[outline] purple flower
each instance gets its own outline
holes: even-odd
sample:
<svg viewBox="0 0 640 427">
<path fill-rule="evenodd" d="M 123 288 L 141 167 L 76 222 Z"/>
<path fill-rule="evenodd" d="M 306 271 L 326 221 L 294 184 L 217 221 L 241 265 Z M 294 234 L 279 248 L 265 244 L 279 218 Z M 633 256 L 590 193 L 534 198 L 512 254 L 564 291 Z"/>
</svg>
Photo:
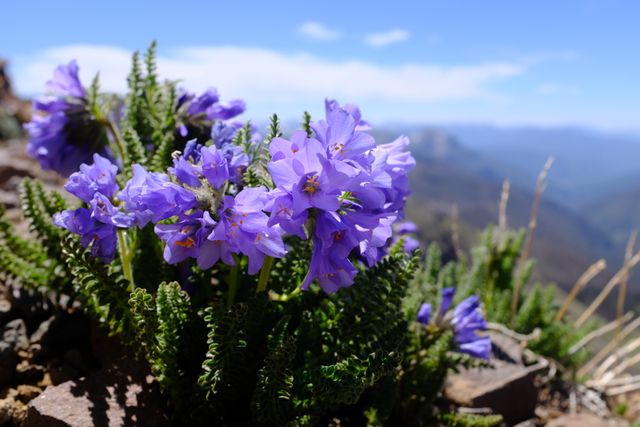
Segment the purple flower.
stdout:
<svg viewBox="0 0 640 427">
<path fill-rule="evenodd" d="M 416 224 L 410 221 L 402 221 L 394 224 L 393 229 L 394 233 L 394 237 L 392 241 L 392 245 L 402 239 L 403 243 L 404 251 L 408 254 L 413 253 L 416 249 L 420 248 L 420 242 L 414 237 L 410 234 L 414 234 L 418 232 L 418 228 Z"/>
<path fill-rule="evenodd" d="M 206 115 L 208 109 L 219 101 L 219 96 L 215 88 L 208 88 L 205 92 L 198 96 L 193 97 L 190 102 L 187 109 L 187 114 L 191 116 L 202 114 Z"/>
<path fill-rule="evenodd" d="M 213 233 L 209 236 L 209 240 L 220 242 L 226 242 L 230 251 L 234 253 L 241 253 L 247 256 L 249 260 L 248 270 L 249 274 L 254 274 L 259 271 L 266 255 L 279 259 L 287 253 L 282 238 L 282 229 L 277 226 L 269 226 L 268 217 L 263 211 L 270 195 L 264 187 L 256 188 L 246 188 L 239 193 L 235 197 L 225 196 L 223 205 L 220 210 L 220 221 Z"/>
<path fill-rule="evenodd" d="M 270 195 L 265 188 L 246 188 L 235 196 L 225 196 L 222 204 L 215 215 L 216 221 L 209 212 L 197 209 L 192 214 L 180 214 L 175 224 L 156 224 L 155 233 L 165 242 L 164 257 L 167 262 L 173 264 L 178 263 L 188 258 L 196 258 L 199 268 L 208 269 L 220 260 L 229 265 L 236 265 L 232 254 L 242 254 L 248 257 L 248 272 L 253 275 L 259 271 L 266 256 L 281 258 L 286 252 L 282 237 L 282 230 L 277 226 L 268 226 L 268 216 L 262 211 Z"/>
<path fill-rule="evenodd" d="M 196 188 L 202 185 L 199 175 L 201 168 L 196 167 L 193 163 L 189 162 L 185 156 L 181 156 L 174 159 L 173 164 L 174 165 L 167 170 L 171 173 L 180 181 L 188 186 Z M 198 152 L 198 158 L 201 156 Z"/>
<path fill-rule="evenodd" d="M 220 245 L 210 241 L 207 238 L 213 230 L 216 223 L 211 217 L 208 212 L 199 210 L 190 215 L 182 215 L 176 224 L 157 224 L 154 229 L 155 233 L 165 242 L 164 255 L 164 260 L 171 264 L 176 264 L 188 258 L 195 258 L 199 267 L 203 269 L 211 268 L 220 257 Z"/>
<path fill-rule="evenodd" d="M 46 84 L 48 89 L 52 92 L 52 96 L 43 97 L 36 100 L 33 105 L 35 113 L 31 122 L 24 125 L 29 134 L 29 141 L 27 145 L 27 154 L 36 159 L 44 170 L 53 170 L 62 175 L 67 176 L 76 171 L 81 164 L 90 162 L 94 153 L 98 153 L 104 157 L 111 157 L 107 145 L 107 138 L 103 128 L 88 109 L 88 103 L 85 92 L 78 78 L 78 66 L 74 60 L 67 65 L 60 65 L 54 73 L 54 78 Z"/>
<path fill-rule="evenodd" d="M 414 222 L 410 221 L 403 221 L 394 224 L 394 230 L 397 234 L 402 235 L 414 233 L 418 233 L 418 227 Z"/>
<path fill-rule="evenodd" d="M 238 122 L 226 122 L 218 121 L 211 127 L 211 138 L 214 144 L 219 148 L 224 145 L 232 143 L 238 131 L 243 127 L 242 123 Z"/>
<path fill-rule="evenodd" d="M 108 159 L 96 153 L 93 157 L 94 162 L 89 165 L 84 163 L 80 165 L 80 170 L 71 175 L 64 187 L 68 192 L 74 195 L 84 202 L 88 203 L 93 199 L 96 192 L 97 192 L 109 198 L 113 197 L 116 192 L 119 188 L 116 182 L 116 178 L 118 167 Z"/>
<path fill-rule="evenodd" d="M 340 107 L 336 101 L 327 101 L 326 112 L 326 119 L 312 124 L 316 137 L 325 147 L 330 158 L 343 159 L 351 159 L 362 161 L 361 156 L 366 152 L 375 147 L 375 139 L 370 135 L 361 131 L 361 121 L 359 109 L 353 105 L 348 108 Z"/>
<path fill-rule="evenodd" d="M 90 209 L 84 208 L 63 211 L 54 216 L 54 224 L 64 228 L 75 234 L 80 235 L 80 241 L 84 248 L 90 248 L 93 255 L 100 258 L 105 262 L 111 262 L 114 258 L 117 239 L 117 228 L 128 228 L 133 226 L 135 219 L 132 214 L 123 212 L 120 207 L 114 206 L 111 200 L 117 191 L 116 175 L 118 168 L 107 159 L 97 154 L 93 154 L 94 164 L 81 164 L 80 171 L 71 175 L 65 187 L 70 192 L 89 205 Z"/>
<path fill-rule="evenodd" d="M 385 255 L 392 236 L 392 224 L 402 214 L 401 210 L 408 192 L 404 187 L 412 158 L 403 154 L 406 147 L 403 140 L 378 148 L 372 136 L 362 131 L 371 128 L 362 119 L 358 107 L 350 105 L 341 106 L 335 101 L 325 101 L 326 119 L 312 124 L 316 136 L 312 139 L 303 131 L 295 132 L 290 139 L 274 138 L 269 145 L 271 160 L 267 168 L 276 187 L 272 192 L 273 198 L 266 208 L 271 214 L 269 224 L 277 224 L 286 231 L 302 238 L 306 237 L 305 224 L 316 227 L 309 231 L 314 241 L 309 271 L 303 283 L 305 289 L 316 279 L 327 293 L 352 284 L 356 270 L 349 257 L 363 259 L 369 267 L 373 266 Z M 315 217 L 315 222 L 307 219 Z"/>
<path fill-rule="evenodd" d="M 200 143 L 204 143 L 210 136 L 214 122 L 220 120 L 228 120 L 244 112 L 246 108 L 245 103 L 240 100 L 229 101 L 229 105 L 224 105 L 219 102 L 220 98 L 215 88 L 209 88 L 203 94 L 196 96 L 195 94 L 184 91 L 179 98 L 176 107 L 179 116 L 178 135 L 185 141 L 193 139 L 197 139 Z"/>
<path fill-rule="evenodd" d="M 391 178 L 390 187 L 381 187 L 385 195 L 385 209 L 397 211 L 402 213 L 406 200 L 410 193 L 408 173 L 415 167 L 415 160 L 407 149 L 409 142 L 409 138 L 402 136 L 390 143 L 378 145 L 372 152 L 376 159 L 385 159 L 379 167 L 379 171 L 383 171 Z"/>
<path fill-rule="evenodd" d="M 185 212 L 198 206 L 195 194 L 190 191 L 172 182 L 166 174 L 146 171 L 142 166 L 135 164 L 133 168 L 133 177 L 128 181 L 118 197 L 124 202 L 125 209 L 135 215 L 137 226 L 142 227 L 150 221 L 157 222 Z"/>
<path fill-rule="evenodd" d="M 491 349 L 491 339 L 487 336 L 479 336 L 477 332 L 486 329 L 487 323 L 480 309 L 479 300 L 478 296 L 474 295 L 462 301 L 454 308 L 453 313 L 449 312 L 453 299 L 455 291 L 453 288 L 444 288 L 442 291 L 442 299 L 437 317 L 432 321 L 439 326 L 452 329 L 454 333 L 454 339 L 458 347 L 459 351 L 470 355 L 474 357 L 488 360 Z M 430 318 L 431 310 L 431 305 L 425 302 L 420 308 L 417 318 L 419 323 L 426 325 L 432 322 Z"/>
<path fill-rule="evenodd" d="M 430 319 L 432 308 L 431 304 L 427 303 L 423 303 L 420 308 L 418 312 L 417 318 L 418 322 L 424 325 L 426 325 L 430 323 Z"/>
<path fill-rule="evenodd" d="M 47 82 L 46 86 L 48 90 L 57 95 L 65 97 L 65 96 L 69 96 L 77 98 L 84 98 L 86 93 L 78 77 L 79 68 L 76 61 L 72 60 L 69 64 L 58 66 L 54 71 L 54 75 L 53 79 Z"/>
<path fill-rule="evenodd" d="M 81 208 L 74 210 L 67 210 L 54 215 L 54 224 L 80 236 L 80 242 L 84 248 L 90 248 L 92 255 L 99 258 L 106 263 L 110 263 L 115 258 L 117 238 L 117 228 L 111 224 L 106 224 L 91 217 L 91 211 L 85 208 Z"/>
<path fill-rule="evenodd" d="M 291 194 L 280 190 L 276 189 L 271 192 L 271 197 L 265 206 L 265 210 L 271 213 L 268 224 L 270 226 L 279 224 L 285 232 L 298 236 L 303 240 L 307 238 L 304 228 L 308 216 L 306 211 L 294 218 L 293 215 L 293 202 Z"/>
<path fill-rule="evenodd" d="M 317 280 L 323 290 L 328 293 L 332 293 L 343 287 L 351 286 L 357 270 L 348 257 L 353 249 L 357 247 L 359 242 L 353 229 L 341 219 L 339 214 L 332 212 L 322 212 L 318 216 L 314 233 L 314 246 L 308 273 L 302 283 L 302 289 L 306 290 L 313 281 Z"/>
<path fill-rule="evenodd" d="M 207 110 L 207 114 L 208 118 L 212 119 L 227 120 L 237 116 L 243 113 L 246 109 L 246 105 L 244 101 L 240 100 L 231 100 L 228 105 L 225 105 L 217 103 L 213 105 Z"/>
<path fill-rule="evenodd" d="M 249 157 L 242 148 L 236 145 L 229 143 L 221 146 L 220 148 L 228 164 L 229 176 L 229 180 L 234 183 L 238 184 L 242 183 L 243 176 L 249 164 Z"/>
<path fill-rule="evenodd" d="M 325 99 L 325 114 L 328 116 L 330 112 L 336 109 L 342 109 L 346 111 L 353 117 L 356 124 L 355 131 L 364 131 L 372 129 L 369 123 L 361 119 L 361 113 L 359 107 L 355 105 L 351 104 L 346 104 L 341 107 L 336 100 L 331 100 Z"/>
<path fill-rule="evenodd" d="M 96 193 L 94 197 L 89 204 L 91 207 L 91 217 L 105 224 L 111 224 L 117 227 L 124 228 L 129 228 L 133 226 L 135 222 L 135 218 L 132 214 L 123 212 L 118 208 L 113 205 L 109 198 L 100 193 Z"/>
<path fill-rule="evenodd" d="M 438 311 L 439 316 L 444 316 L 451 306 L 453 302 L 453 300 L 455 293 L 455 289 L 450 287 L 442 289 L 441 298 L 441 302 Z"/>
<path fill-rule="evenodd" d="M 221 188 L 225 182 L 229 179 L 230 175 L 229 170 L 229 165 L 227 159 L 221 151 L 216 148 L 216 146 L 212 146 L 208 147 L 201 148 L 201 159 L 202 165 L 201 170 L 202 174 L 214 188 Z"/>
<path fill-rule="evenodd" d="M 279 139 L 275 146 L 270 148 L 273 157 L 268 167 L 276 187 L 290 194 L 292 198 L 293 217 L 296 217 L 310 208 L 315 208 L 328 211 L 334 211 L 338 209 L 341 203 L 339 197 L 347 186 L 351 178 L 357 173 L 351 166 L 338 162 L 332 163 L 326 156 L 326 150 L 318 140 L 306 137 L 300 132 L 295 132 L 291 142 Z M 289 144 L 289 149 L 284 148 Z"/>
<path fill-rule="evenodd" d="M 411 254 L 416 250 L 420 248 L 420 242 L 416 239 L 410 236 L 403 236 L 404 242 L 404 249 L 405 253 L 410 254 Z"/>
</svg>

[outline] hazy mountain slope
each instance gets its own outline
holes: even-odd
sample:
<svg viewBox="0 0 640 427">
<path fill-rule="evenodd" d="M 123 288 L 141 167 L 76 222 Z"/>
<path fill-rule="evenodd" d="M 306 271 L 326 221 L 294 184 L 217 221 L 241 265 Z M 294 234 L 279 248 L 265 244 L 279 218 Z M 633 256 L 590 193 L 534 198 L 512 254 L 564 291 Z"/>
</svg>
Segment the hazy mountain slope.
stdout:
<svg viewBox="0 0 640 427">
<path fill-rule="evenodd" d="M 607 233 L 618 246 L 622 247 L 626 242 L 629 236 L 631 230 L 640 228 L 640 182 L 633 188 L 621 191 L 614 192 L 601 198 L 584 209 L 585 214 L 592 224 Z"/>
<path fill-rule="evenodd" d="M 430 239 L 446 240 L 443 235 L 450 232 L 450 223 L 441 219 L 450 216 L 453 204 L 459 205 L 460 221 L 467 237 L 467 230 L 479 230 L 492 223 L 497 223 L 498 207 L 503 176 L 481 157 L 441 132 L 431 130 L 412 136 L 412 152 L 417 161 L 417 166 L 411 178 L 413 195 L 408 207 L 408 216 L 428 229 L 429 223 L 447 227 L 446 231 L 424 229 Z M 540 279 L 554 281 L 565 289 L 572 285 L 585 268 L 598 258 L 611 253 L 612 245 L 607 237 L 583 218 L 551 201 L 543 199 L 532 255 L 540 261 Z M 525 227 L 528 221 L 533 195 L 531 191 L 514 185 L 511 192 L 508 208 L 509 223 L 515 227 Z"/>
<path fill-rule="evenodd" d="M 503 128 L 484 126 L 462 126 L 442 126 L 446 131 L 464 142 L 466 146 L 475 150 L 483 157 L 491 161 L 498 170 L 510 178 L 513 182 L 526 188 L 532 188 L 536 176 L 548 156 L 553 155 L 556 161 L 549 176 L 549 187 L 548 196 L 577 211 L 615 190 L 625 189 L 635 182 L 640 183 L 640 137 L 634 136 L 604 133 L 577 128 L 539 128 L 525 127 Z M 512 174 L 514 168 L 520 171 L 520 175 Z"/>
</svg>

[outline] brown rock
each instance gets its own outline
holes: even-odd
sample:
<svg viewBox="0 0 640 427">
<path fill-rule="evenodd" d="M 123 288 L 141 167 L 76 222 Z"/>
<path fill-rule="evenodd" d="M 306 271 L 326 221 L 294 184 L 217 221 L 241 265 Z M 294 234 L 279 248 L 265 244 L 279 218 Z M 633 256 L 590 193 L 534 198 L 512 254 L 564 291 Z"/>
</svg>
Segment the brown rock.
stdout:
<svg viewBox="0 0 640 427">
<path fill-rule="evenodd" d="M 584 413 L 572 414 L 564 415 L 547 423 L 547 427 L 612 427 L 621 425 L 615 420 L 611 419 L 607 420 L 592 414 Z"/>
<path fill-rule="evenodd" d="M 170 426 L 162 408 L 162 400 L 155 382 L 144 365 L 129 361 L 106 369 L 79 380 L 66 382 L 57 386 L 48 387 L 44 392 L 29 403 L 29 408 L 23 427 L 56 427 L 60 426 L 71 427 L 98 426 L 118 427 L 131 426 L 154 426 L 159 427 Z"/>
<path fill-rule="evenodd" d="M 14 389 L 8 389 L 4 398 L 0 399 L 0 426 L 3 426 L 9 423 L 16 425 L 20 425 L 25 417 L 27 410 L 27 406 L 21 401 L 16 399 L 18 392 Z"/>
<path fill-rule="evenodd" d="M 492 364 L 495 368 L 476 368 L 464 370 L 448 377 L 445 386 L 445 396 L 453 402 L 461 406 L 480 408 L 489 407 L 495 413 L 502 415 L 507 425 L 513 425 L 533 417 L 537 402 L 538 393 L 534 383 L 534 372 L 522 365 L 507 363 L 496 359 Z"/>
<path fill-rule="evenodd" d="M 17 385 L 17 398 L 24 403 L 27 403 L 42 393 L 43 390 L 39 387 L 34 386 L 30 385 L 23 385 Z"/>
</svg>

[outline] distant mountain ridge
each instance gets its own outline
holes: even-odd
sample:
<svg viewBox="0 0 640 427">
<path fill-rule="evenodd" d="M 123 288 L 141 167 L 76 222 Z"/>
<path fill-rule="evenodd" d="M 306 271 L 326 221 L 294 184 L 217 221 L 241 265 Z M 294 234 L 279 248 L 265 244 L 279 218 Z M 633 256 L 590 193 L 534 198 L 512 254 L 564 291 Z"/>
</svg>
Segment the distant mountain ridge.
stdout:
<svg viewBox="0 0 640 427">
<path fill-rule="evenodd" d="M 513 182 L 507 212 L 510 226 L 517 228 L 525 227 L 528 223 L 536 177 L 547 156 L 542 154 L 544 146 L 536 147 L 541 152 L 538 157 L 531 156 L 530 165 L 520 164 L 516 161 L 505 163 L 503 158 L 493 149 L 483 149 L 449 133 L 435 128 L 422 128 L 406 132 L 412 142 L 411 150 L 417 162 L 417 166 L 411 177 L 413 194 L 407 209 L 409 217 L 422 225 L 427 240 L 444 241 L 443 235 L 451 232 L 450 219 L 453 205 L 458 204 L 462 240 L 470 241 L 473 230 L 479 230 L 490 224 L 496 224 L 498 219 L 498 206 L 503 180 L 507 177 Z M 571 203 L 562 204 L 563 198 L 551 197 L 554 186 L 560 186 L 565 182 L 560 178 L 579 180 L 581 175 L 568 170 L 549 180 L 542 202 L 532 255 L 539 260 L 540 266 L 538 279 L 557 282 L 566 291 L 590 264 L 603 256 L 610 262 L 609 274 L 613 273 L 621 261 L 623 250 L 608 228 L 598 226 L 602 219 L 596 221 L 583 209 L 577 210 L 571 209 Z M 591 300 L 608 275 L 604 273 L 599 280 L 588 287 L 582 294 L 582 299 Z M 390 141 L 399 134 L 394 130 L 378 130 L 373 133 L 380 142 Z M 575 156 L 578 161 L 586 161 L 587 155 Z M 568 155 L 559 151 L 560 161 Z M 536 150 L 527 150 L 524 144 L 523 151 L 529 153 Z M 598 175 L 596 171 L 591 169 L 591 175 Z M 572 187 L 565 184 L 564 189 Z"/>
<path fill-rule="evenodd" d="M 513 182 L 526 188 L 531 188 L 540 169 L 549 156 L 555 157 L 555 163 L 549 177 L 548 196 L 577 211 L 592 204 L 606 195 L 633 187 L 635 183 L 640 183 L 640 136 L 607 133 L 574 127 L 539 128 L 529 127 L 516 127 L 502 128 L 487 126 L 443 126 L 442 129 L 463 142 L 465 146 L 472 149 L 498 166 Z M 521 175 L 514 175 L 510 173 L 514 168 L 520 171 Z"/>
</svg>

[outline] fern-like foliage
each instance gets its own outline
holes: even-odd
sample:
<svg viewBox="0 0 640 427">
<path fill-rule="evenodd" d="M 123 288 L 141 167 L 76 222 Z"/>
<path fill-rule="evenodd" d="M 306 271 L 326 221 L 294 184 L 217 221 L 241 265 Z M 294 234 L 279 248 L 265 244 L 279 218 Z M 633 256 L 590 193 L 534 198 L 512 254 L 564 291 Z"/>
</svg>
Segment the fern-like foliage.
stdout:
<svg viewBox="0 0 640 427">
<path fill-rule="evenodd" d="M 125 342 L 130 342 L 135 334 L 131 314 L 128 305 L 130 291 L 129 284 L 119 272 L 109 268 L 91 255 L 74 237 L 67 236 L 62 245 L 62 258 L 66 263 L 71 273 L 75 296 L 83 303 L 86 309 L 108 328 L 112 334 L 120 334 Z"/>
<path fill-rule="evenodd" d="M 38 237 L 46 249 L 49 256 L 53 259 L 59 259 L 61 242 L 63 237 L 66 233 L 60 228 L 56 227 L 53 223 L 53 214 L 65 208 L 65 203 L 61 196 L 55 196 L 46 192 L 43 187 L 41 182 L 25 177 L 21 183 L 20 194 L 22 205 L 22 210 L 25 217 L 29 222 L 31 231 Z"/>
<path fill-rule="evenodd" d="M 273 139 L 281 136 L 279 117 L 275 114 L 270 117 L 269 131 L 264 140 L 254 144 L 250 140 L 250 129 L 248 126 L 239 132 L 239 143 L 244 145 L 245 150 L 252 161 L 250 163 L 244 175 L 244 182 L 248 187 L 264 186 L 268 188 L 275 188 L 267 167 L 268 164 L 271 159 L 269 152 L 269 145 Z"/>
<path fill-rule="evenodd" d="M 446 413 L 438 416 L 438 421 L 445 426 L 456 427 L 491 427 L 500 425 L 502 422 L 502 417 L 499 415 L 489 415 L 489 416 L 469 414 L 451 413 Z"/>
</svg>

